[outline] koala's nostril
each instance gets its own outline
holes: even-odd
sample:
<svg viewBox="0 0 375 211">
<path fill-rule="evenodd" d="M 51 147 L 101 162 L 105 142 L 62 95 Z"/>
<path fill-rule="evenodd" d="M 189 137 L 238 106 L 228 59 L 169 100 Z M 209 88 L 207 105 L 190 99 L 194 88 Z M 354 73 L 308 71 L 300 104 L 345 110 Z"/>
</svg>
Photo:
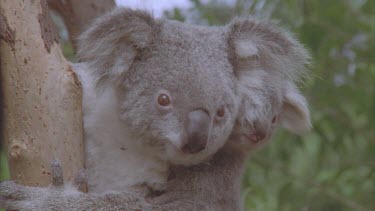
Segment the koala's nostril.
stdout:
<svg viewBox="0 0 375 211">
<path fill-rule="evenodd" d="M 200 131 L 197 131 L 190 134 L 189 135 L 188 142 L 182 147 L 182 151 L 185 153 L 197 153 L 205 149 L 207 144 L 208 137 L 207 136 L 204 132 Z"/>
</svg>

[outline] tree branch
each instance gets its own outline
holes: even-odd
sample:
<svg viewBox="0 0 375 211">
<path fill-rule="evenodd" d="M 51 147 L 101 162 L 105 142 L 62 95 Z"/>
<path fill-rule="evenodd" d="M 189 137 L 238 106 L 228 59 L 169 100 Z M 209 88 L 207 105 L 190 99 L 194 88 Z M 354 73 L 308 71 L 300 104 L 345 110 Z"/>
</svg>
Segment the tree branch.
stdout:
<svg viewBox="0 0 375 211">
<path fill-rule="evenodd" d="M 69 33 L 69 37 L 72 43 L 74 48 L 76 48 L 76 39 L 77 37 L 93 19 L 110 10 L 114 8 L 115 4 L 114 0 L 47 0 L 49 8 L 57 12 L 63 19 L 67 28 Z"/>
<path fill-rule="evenodd" d="M 54 159 L 60 159 L 64 166 L 65 178 L 71 180 L 74 174 L 84 166 L 82 115 L 81 102 L 82 98 L 80 84 L 70 65 L 63 56 L 59 44 L 59 39 L 49 15 L 46 0 L 27 1 L 17 0 L 8 1 L 0 0 L 0 18 L 1 26 L 0 35 L 1 72 L 3 100 L 3 121 L 4 125 L 1 132 L 4 136 L 5 144 L 8 148 L 8 158 L 11 178 L 22 184 L 33 186 L 46 185 L 50 184 L 50 177 L 49 166 Z"/>
</svg>

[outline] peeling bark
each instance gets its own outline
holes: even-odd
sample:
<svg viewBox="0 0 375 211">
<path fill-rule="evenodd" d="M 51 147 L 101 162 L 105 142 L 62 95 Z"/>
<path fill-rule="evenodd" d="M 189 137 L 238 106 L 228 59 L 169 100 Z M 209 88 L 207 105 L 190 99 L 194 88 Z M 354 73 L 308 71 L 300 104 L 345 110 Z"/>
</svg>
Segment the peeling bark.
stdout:
<svg viewBox="0 0 375 211">
<path fill-rule="evenodd" d="M 14 49 L 15 38 L 15 34 L 14 30 L 12 30 L 9 26 L 7 19 L 3 14 L 4 14 L 2 10 L 0 10 L 0 40 L 2 40 L 6 42 Z"/>
<path fill-rule="evenodd" d="M 38 15 L 38 19 L 41 30 L 41 35 L 44 42 L 46 48 L 49 53 L 52 45 L 54 42 L 59 43 L 59 36 L 52 21 L 49 17 L 48 7 L 46 1 L 43 1 L 41 2 L 42 6 L 42 12 Z"/>
<path fill-rule="evenodd" d="M 76 47 L 76 38 L 85 28 L 95 18 L 114 8 L 115 4 L 114 0 L 47 0 L 49 8 L 57 12 L 63 19 L 67 27 L 69 33 L 69 37 L 72 43 L 74 48 Z"/>
<path fill-rule="evenodd" d="M 81 86 L 69 64 L 63 56 L 58 43 L 59 39 L 48 14 L 45 0 L 24 1 L 20 0 L 0 0 L 0 18 L 1 28 L 0 32 L 1 80 L 3 99 L 3 123 L 2 132 L 8 151 L 8 158 L 11 178 L 22 184 L 34 186 L 42 186 L 50 184 L 50 165 L 53 160 L 58 159 L 64 164 L 64 175 L 67 180 L 72 180 L 73 174 L 84 166 L 84 159 L 81 97 Z"/>
</svg>

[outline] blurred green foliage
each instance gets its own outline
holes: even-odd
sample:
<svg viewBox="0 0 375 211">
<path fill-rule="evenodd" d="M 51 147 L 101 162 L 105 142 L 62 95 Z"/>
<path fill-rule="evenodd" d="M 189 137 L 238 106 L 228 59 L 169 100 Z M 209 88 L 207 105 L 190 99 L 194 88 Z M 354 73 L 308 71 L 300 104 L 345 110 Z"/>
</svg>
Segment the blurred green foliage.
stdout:
<svg viewBox="0 0 375 211">
<path fill-rule="evenodd" d="M 243 194 L 246 208 L 252 210 L 330 210 L 375 210 L 375 62 L 374 19 L 375 1 L 357 0 L 249 0 L 226 1 L 212 0 L 192 0 L 194 7 L 183 11 L 177 9 L 164 13 L 170 18 L 212 25 L 223 25 L 235 16 L 248 15 L 279 20 L 281 25 L 292 31 L 310 51 L 315 61 L 311 69 L 312 77 L 307 81 L 303 90 L 307 97 L 311 108 L 313 130 L 304 137 L 294 136 L 280 130 L 268 146 L 254 153 L 249 161 L 247 170 L 243 180 Z"/>
<path fill-rule="evenodd" d="M 236 15 L 250 15 L 280 20 L 281 25 L 292 31 L 310 51 L 314 59 L 314 63 L 311 69 L 312 77 L 306 81 L 303 91 L 307 96 L 311 109 L 313 129 L 310 133 L 302 137 L 295 136 L 280 130 L 267 147 L 253 153 L 243 180 L 243 194 L 246 209 L 263 211 L 282 210 L 328 210 L 375 210 L 375 42 L 375 1 L 367 0 L 237 0 L 230 1 L 209 0 L 192 0 L 193 8 L 182 10 L 177 8 L 164 12 L 167 17 L 183 21 L 211 25 L 223 25 Z M 6 168 L 4 155 L 0 155 L 0 179 L 9 177 Z M 69 43 L 64 42 L 63 49 L 67 57 L 74 60 L 73 52 Z"/>
</svg>

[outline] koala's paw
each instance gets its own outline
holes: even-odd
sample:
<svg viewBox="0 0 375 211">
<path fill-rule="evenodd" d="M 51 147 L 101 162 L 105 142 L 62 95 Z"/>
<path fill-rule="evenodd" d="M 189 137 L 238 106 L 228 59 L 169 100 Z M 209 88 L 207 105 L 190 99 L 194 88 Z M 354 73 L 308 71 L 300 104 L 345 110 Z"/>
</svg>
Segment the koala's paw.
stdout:
<svg viewBox="0 0 375 211">
<path fill-rule="evenodd" d="M 56 200 L 63 200 L 67 188 L 64 184 L 63 179 L 63 173 L 61 165 L 59 161 L 54 161 L 51 166 L 51 171 L 52 181 L 50 187 L 29 187 L 17 184 L 12 181 L 4 181 L 0 183 L 0 208 L 3 208 L 11 210 L 30 210 L 53 209 L 54 205 L 50 203 Z M 77 176 L 73 186 L 70 186 L 69 189 L 70 193 L 75 192 L 79 193 L 76 189 L 82 185 L 85 181 L 85 174 L 81 171 Z"/>
<path fill-rule="evenodd" d="M 43 208 L 39 205 L 43 204 L 49 193 L 49 188 L 30 187 L 19 185 L 12 181 L 4 181 L 0 183 L 0 207 L 9 210 L 36 210 L 39 208 Z"/>
<path fill-rule="evenodd" d="M 0 184 L 0 210 L 1 208 L 6 209 L 16 209 L 10 205 L 14 204 L 13 205 L 16 203 L 12 201 L 15 199 L 22 198 L 23 198 L 23 194 L 19 194 L 24 192 L 19 190 L 21 189 L 16 186 L 18 185 L 11 181 L 1 181 Z"/>
</svg>

